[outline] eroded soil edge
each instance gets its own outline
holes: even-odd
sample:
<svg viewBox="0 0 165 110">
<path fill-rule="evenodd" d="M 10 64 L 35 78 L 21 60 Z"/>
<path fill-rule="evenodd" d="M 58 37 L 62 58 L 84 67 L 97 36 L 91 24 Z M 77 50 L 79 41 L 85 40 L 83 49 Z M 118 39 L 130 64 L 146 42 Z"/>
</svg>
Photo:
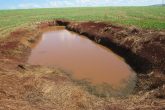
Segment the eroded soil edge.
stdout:
<svg viewBox="0 0 165 110">
<path fill-rule="evenodd" d="M 58 109 L 58 110 L 65 109 L 71 110 L 84 109 L 84 110 L 91 109 L 98 110 L 102 109 L 109 110 L 114 109 L 118 110 L 127 109 L 140 109 L 157 110 L 165 108 L 165 76 L 164 62 L 165 50 L 165 32 L 163 31 L 141 30 L 134 27 L 127 27 L 116 26 L 109 24 L 97 22 L 73 22 L 62 20 L 53 21 L 37 24 L 35 28 L 31 29 L 19 29 L 13 32 L 9 36 L 5 41 L 0 41 L 0 109 L 10 110 L 11 108 L 15 110 L 23 110 L 21 109 L 30 110 L 28 109 L 34 110 L 47 109 L 51 110 Z M 32 47 L 43 32 L 42 30 L 54 25 L 61 25 L 66 26 L 67 29 L 84 35 L 93 40 L 109 48 L 119 55 L 123 57 L 132 68 L 137 72 L 138 76 L 137 88 L 134 94 L 125 99 L 117 98 L 100 98 L 88 93 L 79 86 L 73 82 L 70 78 L 67 73 L 57 68 L 46 67 L 36 66 L 31 66 L 26 64 L 27 59 Z"/>
<path fill-rule="evenodd" d="M 143 87 L 140 89 L 147 90 L 157 88 L 158 86 L 162 86 L 164 83 L 165 67 L 164 69 L 165 61 L 165 31 L 144 30 L 136 28 L 137 27 L 128 27 L 116 26 L 111 24 L 107 24 L 102 22 L 71 22 L 63 20 L 57 20 L 57 24 L 66 26 L 66 29 L 73 31 L 86 36 L 90 39 L 95 41 L 96 42 L 109 48 L 117 54 L 123 57 L 130 66 L 136 71 L 140 78 L 141 76 L 148 77 L 144 80 L 150 79 L 152 84 L 146 84 L 150 87 Z"/>
</svg>

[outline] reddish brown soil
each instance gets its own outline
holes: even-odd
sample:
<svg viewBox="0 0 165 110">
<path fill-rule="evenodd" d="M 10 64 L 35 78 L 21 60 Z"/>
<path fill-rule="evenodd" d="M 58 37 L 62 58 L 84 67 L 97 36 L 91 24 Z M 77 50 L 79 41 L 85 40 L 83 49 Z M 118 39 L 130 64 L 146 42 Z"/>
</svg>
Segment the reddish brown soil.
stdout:
<svg viewBox="0 0 165 110">
<path fill-rule="evenodd" d="M 68 21 L 61 23 L 63 21 L 60 21 L 60 24 L 66 24 L 66 28 L 73 31 L 80 33 L 78 34 L 83 34 L 90 38 L 91 39 L 104 45 L 108 47 L 116 52 L 120 55 L 124 57 L 131 66 L 137 71 L 145 71 L 148 69 L 152 68 L 160 70 L 164 72 L 165 74 L 165 67 L 164 69 L 165 61 L 165 57 L 164 59 L 165 53 L 165 32 L 163 31 L 158 31 L 144 30 L 138 29 L 134 27 L 129 27 L 127 28 L 119 26 L 115 26 L 110 24 L 108 24 L 101 22 L 84 22 L 80 23 L 74 22 L 68 23 Z M 134 59 L 130 57 L 137 57 Z M 126 56 L 130 56 L 127 59 Z M 57 23 L 59 22 L 57 19 Z"/>
<path fill-rule="evenodd" d="M 0 42 L 0 110 L 52 110 L 56 109 L 59 110 L 63 109 L 74 110 L 82 109 L 87 110 L 102 110 L 100 109 L 109 110 L 165 110 L 165 85 L 164 66 L 165 62 L 164 58 L 165 54 L 165 36 L 164 32 L 147 30 L 142 30 L 135 28 L 127 28 L 119 26 L 115 26 L 110 24 L 95 22 L 86 22 L 81 23 L 71 22 L 63 20 L 58 20 L 57 23 L 61 25 L 65 25 L 67 29 L 74 31 L 78 33 L 83 34 L 99 43 L 108 47 L 118 54 L 124 57 L 126 60 L 138 74 L 137 88 L 139 92 L 132 96 L 128 98 L 124 99 L 102 99 L 94 96 L 84 91 L 81 87 L 77 87 L 73 82 L 71 82 L 68 76 L 63 74 L 56 69 L 48 68 L 37 66 L 26 66 L 26 60 L 28 56 L 31 49 L 31 45 L 38 40 L 38 36 L 42 33 L 42 29 L 57 24 L 54 22 L 40 23 L 36 29 L 19 29 L 11 33 L 6 40 Z"/>
<path fill-rule="evenodd" d="M 9 68 L 9 69 L 17 67 L 17 65 L 26 63 L 28 57 L 31 49 L 31 47 L 40 37 L 41 32 L 42 34 L 42 29 L 51 26 L 55 25 L 52 23 L 54 23 L 52 20 L 51 22 L 47 22 L 38 24 L 38 27 L 33 29 L 27 29 L 21 28 L 14 31 L 9 34 L 10 35 L 6 37 L 8 38 L 0 42 L 0 59 L 1 63 L 0 64 L 0 68 L 6 67 L 4 68 Z"/>
<path fill-rule="evenodd" d="M 56 21 L 50 21 L 46 22 L 43 22 L 39 23 L 38 27 L 39 29 L 43 29 L 51 26 L 55 26 L 56 25 Z"/>
<path fill-rule="evenodd" d="M 150 89 L 154 89 L 159 86 L 162 86 L 165 82 L 164 78 L 165 76 L 165 31 L 164 31 L 142 30 L 135 27 L 130 27 L 114 26 L 114 25 L 101 22 L 71 22 L 64 20 L 56 20 L 57 24 L 66 26 L 67 29 L 73 31 L 77 32 L 77 33 L 85 35 L 92 40 L 93 40 L 109 48 L 119 55 L 123 57 L 126 61 L 139 75 L 140 77 L 143 73 L 145 77 L 149 73 L 158 75 L 159 77 L 154 76 L 156 75 L 152 75 L 148 78 L 148 84 L 144 84 L 148 87 L 146 87 L 139 85 L 141 81 L 137 84 L 141 89 L 146 90 Z M 161 74 L 161 78 L 160 76 L 159 74 Z M 153 85 L 157 85 L 156 87 Z"/>
<path fill-rule="evenodd" d="M 0 68 L 4 69 L 2 68 L 8 68 L 10 69 L 16 66 L 17 66 L 18 62 L 21 63 L 25 61 L 27 55 L 25 54 L 29 51 L 28 47 L 27 47 L 21 43 L 22 36 L 28 32 L 27 30 L 19 29 L 13 32 L 11 32 L 11 33 L 7 38 L 6 40 L 0 42 L 0 61 L 1 59 Z M 26 55 L 24 59 L 23 56 L 25 55 Z"/>
</svg>

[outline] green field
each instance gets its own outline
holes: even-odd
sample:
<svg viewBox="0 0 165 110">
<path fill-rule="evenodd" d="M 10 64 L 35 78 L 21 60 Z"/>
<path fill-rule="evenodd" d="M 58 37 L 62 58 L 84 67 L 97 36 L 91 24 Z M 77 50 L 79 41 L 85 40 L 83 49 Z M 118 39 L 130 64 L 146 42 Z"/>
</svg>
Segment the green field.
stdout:
<svg viewBox="0 0 165 110">
<path fill-rule="evenodd" d="M 63 8 L 43 9 L 38 9 L 18 10 L 1 10 L 0 13 L 0 38 L 4 37 L 5 35 L 16 28 L 33 24 L 36 22 L 44 21 L 59 18 L 64 18 L 72 20 L 81 21 L 86 21 L 90 20 L 97 21 L 104 21 L 111 22 L 119 24 L 128 25 L 134 25 L 138 27 L 150 29 L 165 29 L 165 7 L 156 7 L 152 6 L 154 7 L 103 7 L 83 8 Z"/>
</svg>

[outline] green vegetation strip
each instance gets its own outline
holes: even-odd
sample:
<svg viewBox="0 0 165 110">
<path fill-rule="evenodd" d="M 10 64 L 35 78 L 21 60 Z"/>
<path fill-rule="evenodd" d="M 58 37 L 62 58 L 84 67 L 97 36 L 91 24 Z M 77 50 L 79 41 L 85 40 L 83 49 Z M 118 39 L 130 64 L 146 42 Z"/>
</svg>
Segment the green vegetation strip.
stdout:
<svg viewBox="0 0 165 110">
<path fill-rule="evenodd" d="M 4 32 L 10 32 L 5 30 L 11 30 L 18 27 L 29 24 L 33 24 L 36 22 L 51 20 L 61 18 L 70 19 L 68 20 L 85 21 L 90 21 L 88 20 L 97 21 L 103 21 L 126 25 L 135 25 L 135 26 L 147 29 L 157 29 L 157 30 L 161 29 L 165 29 L 165 7 L 157 7 L 151 6 L 153 7 L 94 7 L 88 8 L 90 7 L 76 8 L 57 8 L 41 9 L 37 9 L 17 10 L 0 10 L 0 34 L 0 38 L 4 37 Z"/>
</svg>

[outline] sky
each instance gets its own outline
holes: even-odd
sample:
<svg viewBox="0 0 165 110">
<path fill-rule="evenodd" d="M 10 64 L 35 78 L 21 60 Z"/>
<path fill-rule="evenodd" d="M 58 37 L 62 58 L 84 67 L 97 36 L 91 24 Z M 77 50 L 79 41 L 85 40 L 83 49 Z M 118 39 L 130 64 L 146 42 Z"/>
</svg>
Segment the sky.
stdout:
<svg viewBox="0 0 165 110">
<path fill-rule="evenodd" d="M 146 6 L 156 4 L 161 4 L 162 2 L 162 0 L 0 0 L 0 9 L 21 9 L 38 8 L 48 8 L 65 7 L 81 7 L 86 6 L 84 7 L 91 6 Z"/>
</svg>

